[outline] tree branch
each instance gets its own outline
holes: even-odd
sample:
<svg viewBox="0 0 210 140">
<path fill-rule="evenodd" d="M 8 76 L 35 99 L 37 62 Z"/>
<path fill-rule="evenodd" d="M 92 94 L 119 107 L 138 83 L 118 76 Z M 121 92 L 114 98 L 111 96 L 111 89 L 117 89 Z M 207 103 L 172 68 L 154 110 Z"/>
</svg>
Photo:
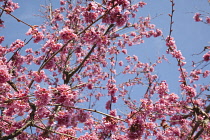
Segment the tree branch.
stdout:
<svg viewBox="0 0 210 140">
<path fill-rule="evenodd" d="M 45 131 L 50 131 L 50 132 L 62 135 L 68 137 L 75 139 L 79 139 L 75 137 L 64 133 L 60 133 L 49 129 L 46 129 L 37 125 L 34 124 L 34 127 L 36 127 Z"/>
</svg>

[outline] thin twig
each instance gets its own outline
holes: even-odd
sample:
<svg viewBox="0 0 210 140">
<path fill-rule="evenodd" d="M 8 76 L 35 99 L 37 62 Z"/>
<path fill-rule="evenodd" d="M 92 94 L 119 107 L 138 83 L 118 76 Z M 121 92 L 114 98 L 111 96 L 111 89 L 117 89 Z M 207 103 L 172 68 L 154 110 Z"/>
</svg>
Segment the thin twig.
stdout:
<svg viewBox="0 0 210 140">
<path fill-rule="evenodd" d="M 115 119 L 118 120 L 125 122 L 126 122 L 126 121 L 122 119 L 108 114 L 98 111 L 94 109 L 81 108 L 70 106 L 66 106 L 58 104 L 50 104 L 53 106 L 60 106 L 69 108 L 81 110 L 85 110 L 88 111 L 93 112 L 104 115 L 105 116 L 107 116 Z"/>
<path fill-rule="evenodd" d="M 53 133 L 54 133 L 68 137 L 76 139 L 78 139 L 78 138 L 64 133 L 57 132 L 52 130 L 46 129 L 35 124 L 34 123 L 34 127 L 36 127 L 43 130 L 52 132 Z"/>
<path fill-rule="evenodd" d="M 0 7 L 0 9 L 1 9 L 14 18 L 19 22 L 21 22 L 26 25 L 32 28 L 34 28 L 34 26 L 30 25 L 23 21 L 19 19 L 13 15 L 7 10 L 4 9 Z"/>
</svg>

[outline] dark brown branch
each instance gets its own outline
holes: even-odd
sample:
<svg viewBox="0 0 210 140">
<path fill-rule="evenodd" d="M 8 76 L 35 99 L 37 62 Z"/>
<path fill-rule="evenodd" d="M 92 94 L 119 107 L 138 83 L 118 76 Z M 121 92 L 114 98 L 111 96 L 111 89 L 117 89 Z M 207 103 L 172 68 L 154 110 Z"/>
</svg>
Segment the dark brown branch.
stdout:
<svg viewBox="0 0 210 140">
<path fill-rule="evenodd" d="M 4 5 L 1 7 L 6 7 L 8 0 L 6 0 Z M 3 15 L 4 11 L 3 9 L 1 13 L 0 12 L 0 17 Z"/>
<path fill-rule="evenodd" d="M 79 139 L 77 138 L 72 136 L 64 133 L 60 133 L 52 130 L 46 129 L 37 125 L 34 124 L 34 127 L 36 127 L 45 131 L 49 131 L 53 133 L 54 133 L 68 137 L 75 139 Z"/>
<path fill-rule="evenodd" d="M 126 121 L 120 118 L 107 114 L 93 109 L 80 108 L 71 106 L 66 106 L 58 104 L 53 104 L 53 106 L 57 105 L 55 106 L 60 106 L 74 109 L 83 110 L 84 110 L 97 113 L 101 114 L 105 116 L 113 118 L 117 120 L 119 120 L 125 122 L 126 122 Z"/>
<path fill-rule="evenodd" d="M 11 81 L 7 81 L 8 84 L 17 92 L 18 92 L 18 90 L 15 84 Z"/>
<path fill-rule="evenodd" d="M 42 63 L 41 67 L 39 68 L 38 73 L 43 69 L 45 65 L 61 51 L 72 41 L 74 41 L 72 39 L 68 41 L 66 41 L 68 42 L 64 44 L 58 51 L 53 54 L 52 55 L 47 61 Z M 117 5 L 116 3 L 113 7 L 108 10 L 101 16 L 92 23 L 89 25 L 83 30 L 79 33 L 76 35 L 78 36 L 85 32 L 86 30 L 90 28 L 90 27 L 101 19 L 110 12 L 113 8 L 117 6 Z M 31 80 L 30 85 L 29 83 L 28 88 L 31 88 L 32 85 L 34 81 L 35 80 Z M 74 75 L 74 73 L 75 73 L 79 70 L 74 70 L 76 71 L 71 74 Z M 94 46 L 93 49 L 95 48 Z"/>
<path fill-rule="evenodd" d="M 14 132 L 11 134 L 10 135 L 1 137 L 0 140 L 6 140 L 11 139 L 17 136 L 23 132 L 26 128 L 33 125 L 32 121 L 28 121 L 22 128 L 18 129 Z"/>
<path fill-rule="evenodd" d="M 14 18 L 19 22 L 21 22 L 26 25 L 32 28 L 34 28 L 34 26 L 30 25 L 23 21 L 19 19 L 10 13 L 11 12 L 0 7 L 0 9 L 1 9 Z"/>
</svg>

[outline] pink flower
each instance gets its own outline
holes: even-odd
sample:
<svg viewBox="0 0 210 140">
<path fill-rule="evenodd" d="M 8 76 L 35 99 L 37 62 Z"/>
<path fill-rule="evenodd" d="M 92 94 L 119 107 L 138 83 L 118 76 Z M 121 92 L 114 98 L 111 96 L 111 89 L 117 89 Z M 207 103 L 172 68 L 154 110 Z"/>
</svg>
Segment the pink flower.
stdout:
<svg viewBox="0 0 210 140">
<path fill-rule="evenodd" d="M 26 33 L 26 35 L 32 35 L 37 33 L 38 31 L 38 29 L 36 28 L 30 28 Z"/>
<path fill-rule="evenodd" d="M 157 37 L 162 35 L 162 31 L 160 29 L 156 29 L 156 32 L 154 33 L 154 37 Z"/>
<path fill-rule="evenodd" d="M 121 66 L 123 66 L 123 61 L 120 61 L 119 64 Z"/>
<path fill-rule="evenodd" d="M 4 36 L 0 36 L 0 45 L 4 40 Z"/>
<path fill-rule="evenodd" d="M 66 1 L 62 0 L 60 0 L 60 4 L 63 5 L 67 4 L 66 3 Z"/>
<path fill-rule="evenodd" d="M 83 111 L 84 110 L 79 110 L 77 115 L 78 121 L 80 121 L 82 123 L 86 122 L 89 116 L 89 114 L 88 113 Z"/>
<path fill-rule="evenodd" d="M 119 14 L 121 15 L 117 15 L 116 20 L 116 25 L 120 27 L 122 27 L 124 24 L 125 26 L 125 24 L 128 19 L 127 15 L 123 15 Z"/>
<path fill-rule="evenodd" d="M 55 68 L 55 64 L 56 60 L 54 59 L 53 59 L 48 62 L 47 63 L 44 68 L 46 69 L 50 69 L 48 70 Z"/>
<path fill-rule="evenodd" d="M 206 70 L 203 74 L 204 79 L 205 78 L 209 76 L 210 72 L 209 70 Z"/>
<path fill-rule="evenodd" d="M 130 65 L 128 65 L 125 67 L 125 71 L 128 70 L 130 70 Z"/>
<path fill-rule="evenodd" d="M 127 54 L 127 50 L 126 49 L 122 49 L 122 52 L 125 54 Z"/>
<path fill-rule="evenodd" d="M 10 80 L 11 79 L 11 75 L 9 74 L 7 66 L 2 64 L 0 60 L 0 83 L 4 83 Z"/>
<path fill-rule="evenodd" d="M 67 41 L 73 39 L 77 37 L 77 35 L 73 33 L 73 30 L 66 27 L 64 28 L 59 32 L 61 39 L 64 39 L 62 40 Z"/>
<path fill-rule="evenodd" d="M 29 48 L 24 51 L 27 53 L 33 53 L 33 52 L 32 48 Z"/>
<path fill-rule="evenodd" d="M 188 86 L 184 86 L 183 88 L 186 92 L 187 95 L 191 97 L 195 97 L 197 94 L 195 88 Z"/>
<path fill-rule="evenodd" d="M 196 22 L 202 21 L 202 17 L 201 19 L 200 17 L 201 14 L 199 13 L 195 13 L 194 17 L 193 17 Z"/>
<path fill-rule="evenodd" d="M 206 61 L 209 61 L 210 59 L 210 50 L 208 53 L 204 54 L 203 58 L 205 62 Z"/>
<path fill-rule="evenodd" d="M 33 35 L 34 41 L 34 43 L 38 43 L 39 41 L 43 40 L 44 36 L 42 32 L 37 32 L 37 33 Z"/>
<path fill-rule="evenodd" d="M 19 39 L 18 39 L 10 45 L 10 47 L 9 51 L 12 52 L 13 52 L 18 49 L 24 47 L 25 44 L 24 41 L 23 41 Z"/>
<path fill-rule="evenodd" d="M 37 71 L 33 71 L 32 74 L 33 77 L 34 75 L 34 81 L 38 82 L 36 83 L 41 83 L 43 79 L 47 78 L 46 77 L 45 73 L 42 69 L 39 74 Z"/>
<path fill-rule="evenodd" d="M 4 27 L 4 23 L 3 25 L 4 21 L 0 19 L 0 27 Z"/>
<path fill-rule="evenodd" d="M 40 88 L 34 92 L 36 99 L 37 99 L 36 104 L 42 106 L 47 105 L 49 103 L 50 99 L 50 97 L 51 97 L 49 93 L 51 92 L 44 88 Z"/>
<path fill-rule="evenodd" d="M 112 98 L 112 102 L 115 103 L 116 103 L 118 99 L 117 96 L 113 96 Z"/>
<path fill-rule="evenodd" d="M 116 1 L 120 6 L 121 4 L 123 8 L 125 8 L 129 6 L 130 4 L 129 0 L 116 0 Z"/>
<path fill-rule="evenodd" d="M 131 32 L 130 35 L 132 36 L 136 36 L 136 33 L 135 32 Z"/>
<path fill-rule="evenodd" d="M 146 5 L 148 4 L 142 1 L 141 2 L 140 0 L 139 5 L 141 8 Z"/>
<path fill-rule="evenodd" d="M 93 22 L 95 19 L 96 21 L 96 19 L 98 16 L 98 14 L 94 12 L 93 14 L 93 12 L 85 11 L 83 15 L 85 17 L 85 21 L 88 23 Z"/>
<path fill-rule="evenodd" d="M 206 21 L 209 25 L 210 23 L 210 18 L 208 17 L 206 17 Z"/>
<path fill-rule="evenodd" d="M 68 124 L 70 120 L 69 121 L 70 118 L 69 113 L 64 111 L 60 111 L 59 113 L 58 111 L 58 114 L 56 118 L 56 119 L 58 123 L 58 125 L 68 125 Z"/>
<path fill-rule="evenodd" d="M 26 35 L 32 35 L 34 39 L 34 43 L 38 43 L 39 41 L 43 40 L 44 36 L 45 35 L 41 32 L 38 32 L 38 29 L 36 28 L 30 28 L 26 33 Z"/>
<path fill-rule="evenodd" d="M 87 86 L 87 88 L 91 90 L 92 88 L 93 90 L 93 86 L 90 82 Z"/>
<path fill-rule="evenodd" d="M 107 101 L 105 108 L 108 110 L 112 109 L 110 108 L 111 106 L 111 101 L 109 101 L 111 100 Z"/>
<path fill-rule="evenodd" d="M 8 12 L 6 13 L 15 12 L 13 11 L 19 8 L 19 7 L 18 3 L 15 3 L 10 0 L 9 2 L 8 0 L 6 4 L 5 7 L 6 5 L 5 10 Z"/>
<path fill-rule="evenodd" d="M 138 61 L 138 56 L 134 55 L 133 56 L 134 61 Z"/>
<path fill-rule="evenodd" d="M 174 57 L 178 59 L 182 60 L 186 59 L 182 56 L 182 54 L 180 50 L 175 50 L 172 52 L 171 53 L 173 56 Z"/>
</svg>

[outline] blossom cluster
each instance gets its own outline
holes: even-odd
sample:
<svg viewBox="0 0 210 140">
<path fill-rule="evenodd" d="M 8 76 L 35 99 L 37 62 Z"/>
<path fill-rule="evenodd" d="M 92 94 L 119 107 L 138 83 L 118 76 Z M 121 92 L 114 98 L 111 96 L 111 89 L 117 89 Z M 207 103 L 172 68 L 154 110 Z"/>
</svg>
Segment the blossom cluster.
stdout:
<svg viewBox="0 0 210 140">
<path fill-rule="evenodd" d="M 203 20 L 201 16 L 203 15 L 199 13 L 195 13 L 194 17 L 193 17 L 196 22 L 204 21 Z M 207 24 L 210 24 L 210 17 L 208 16 L 207 15 L 205 20 Z"/>
</svg>

